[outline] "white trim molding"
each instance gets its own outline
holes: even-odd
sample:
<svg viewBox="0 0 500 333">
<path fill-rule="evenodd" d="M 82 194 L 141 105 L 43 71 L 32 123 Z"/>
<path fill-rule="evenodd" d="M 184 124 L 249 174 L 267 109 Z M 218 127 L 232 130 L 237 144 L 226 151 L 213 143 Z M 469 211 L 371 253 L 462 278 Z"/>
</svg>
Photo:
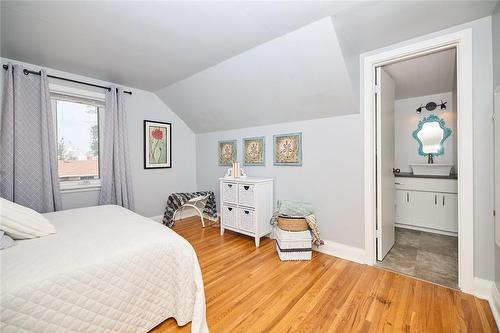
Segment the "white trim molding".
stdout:
<svg viewBox="0 0 500 333">
<path fill-rule="evenodd" d="M 487 280 L 475 277 L 474 280 L 474 287 L 472 291 L 472 294 L 477 297 L 488 301 L 491 310 L 494 318 L 498 327 L 500 327 L 500 294 L 498 289 L 494 281 Z"/>
<path fill-rule="evenodd" d="M 50 92 L 63 94 L 68 95 L 85 98 L 95 99 L 103 101 L 105 100 L 105 94 L 101 92 L 94 91 L 89 89 L 85 89 L 77 88 L 71 86 L 49 83 L 49 88 Z M 98 89 L 102 90 L 101 88 Z"/>
<path fill-rule="evenodd" d="M 489 301 L 490 307 L 496 322 L 498 328 L 499 326 L 500 328 L 500 292 L 495 283 L 493 281 L 491 289 L 491 295 Z"/>
<path fill-rule="evenodd" d="M 330 255 L 344 259 L 362 264 L 366 263 L 365 262 L 365 251 L 361 248 L 354 247 L 339 243 L 334 241 L 324 240 L 324 245 L 318 247 L 316 246 L 313 247 L 313 250 Z"/>
<path fill-rule="evenodd" d="M 472 29 L 467 29 L 399 47 L 360 57 L 361 71 L 360 75 L 363 86 L 363 92 L 360 96 L 360 102 L 364 115 L 364 155 L 365 218 L 365 262 L 370 265 L 374 265 L 376 258 L 375 238 L 376 218 L 376 180 L 375 153 L 376 149 L 375 128 L 375 71 L 376 67 L 454 47 L 457 51 L 457 99 L 458 103 L 457 114 L 458 135 L 457 139 L 458 151 L 458 167 L 461 175 L 458 180 L 458 222 L 459 286 L 463 292 L 473 293 L 474 285 L 474 246 L 473 165 L 473 121 L 472 98 Z"/>
<path fill-rule="evenodd" d="M 162 223 L 163 215 L 158 215 L 156 216 L 150 216 L 149 218 L 155 221 L 155 222 Z"/>
<path fill-rule="evenodd" d="M 490 300 L 492 296 L 492 287 L 494 286 L 494 282 L 492 281 L 476 277 L 475 277 L 473 281 L 473 288 L 471 291 L 472 294 L 477 297 L 486 300 Z"/>
<path fill-rule="evenodd" d="M 94 180 L 69 181 L 60 181 L 60 189 L 61 193 L 86 192 L 84 191 L 100 191 L 101 187 L 101 181 L 100 179 L 96 179 Z"/>
</svg>

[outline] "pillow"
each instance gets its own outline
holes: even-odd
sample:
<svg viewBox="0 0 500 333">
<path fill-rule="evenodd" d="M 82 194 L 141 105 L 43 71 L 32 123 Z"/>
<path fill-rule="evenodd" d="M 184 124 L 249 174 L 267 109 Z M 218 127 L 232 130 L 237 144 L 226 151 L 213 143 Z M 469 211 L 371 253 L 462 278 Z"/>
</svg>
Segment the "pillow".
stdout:
<svg viewBox="0 0 500 333">
<path fill-rule="evenodd" d="M 5 233 L 3 230 L 0 230 L 0 250 L 1 250 L 5 249 L 14 245 L 15 243 L 13 239 L 7 235 Z"/>
<path fill-rule="evenodd" d="M 2 230 L 9 236 L 14 239 L 25 239 L 45 236 L 56 232 L 55 227 L 41 214 L 31 209 L 12 202 L 0 197 L 0 230 Z"/>
</svg>

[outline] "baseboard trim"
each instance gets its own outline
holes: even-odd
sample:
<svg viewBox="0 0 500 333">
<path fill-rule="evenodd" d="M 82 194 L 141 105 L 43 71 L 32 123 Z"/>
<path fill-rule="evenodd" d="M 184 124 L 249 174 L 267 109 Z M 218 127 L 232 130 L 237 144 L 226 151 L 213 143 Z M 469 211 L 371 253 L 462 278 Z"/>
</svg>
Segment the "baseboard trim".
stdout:
<svg viewBox="0 0 500 333">
<path fill-rule="evenodd" d="M 332 241 L 324 240 L 324 245 L 318 247 L 316 246 L 313 247 L 313 250 L 330 255 L 344 259 L 363 264 L 365 263 L 365 253 L 364 249 L 358 248 Z"/>
<path fill-rule="evenodd" d="M 403 229 L 407 229 L 426 232 L 439 234 L 451 236 L 458 237 L 458 233 L 454 232 L 452 232 L 436 229 L 421 227 L 409 225 L 405 224 L 395 223 L 395 227 L 401 228 Z"/>
<path fill-rule="evenodd" d="M 489 300 L 490 307 L 496 322 L 498 328 L 500 328 L 500 293 L 495 283 L 492 283 L 491 294 L 491 296 Z"/>
<path fill-rule="evenodd" d="M 490 300 L 491 298 L 492 293 L 493 281 L 488 280 L 476 277 L 474 277 L 472 290 L 472 294 L 477 297 L 486 300 Z"/>
<path fill-rule="evenodd" d="M 154 216 L 148 217 L 151 219 L 155 221 L 155 222 L 162 223 L 163 215 L 156 215 L 158 216 Z"/>
<path fill-rule="evenodd" d="M 197 212 L 193 209 L 190 209 L 186 208 L 183 212 L 176 213 L 176 221 L 183 219 L 189 218 L 194 216 L 198 216 Z M 148 217 L 151 219 L 159 223 L 162 223 L 163 217 L 165 215 L 156 215 L 158 216 L 154 216 Z M 214 221 L 218 220 L 207 216 L 204 213 L 204 219 L 207 220 Z"/>
<path fill-rule="evenodd" d="M 500 329 L 500 294 L 498 289 L 494 281 L 492 281 L 475 277 L 473 283 L 472 294 L 477 297 L 488 301 L 491 310 L 496 323 Z"/>
</svg>

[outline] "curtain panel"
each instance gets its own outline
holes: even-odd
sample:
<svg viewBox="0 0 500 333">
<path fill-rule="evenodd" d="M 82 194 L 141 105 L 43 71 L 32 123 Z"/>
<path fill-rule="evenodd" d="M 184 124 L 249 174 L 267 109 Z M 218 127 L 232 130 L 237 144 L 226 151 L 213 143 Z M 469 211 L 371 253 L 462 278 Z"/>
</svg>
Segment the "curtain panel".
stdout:
<svg viewBox="0 0 500 333">
<path fill-rule="evenodd" d="M 46 72 L 42 69 L 40 75 L 34 74 L 25 74 L 23 66 L 9 64 L 5 74 L 0 121 L 0 196 L 6 199 L 31 208 L 41 213 L 50 212 L 62 209 L 57 168 L 57 158 L 54 117 L 50 105 L 50 96 Z"/>
<path fill-rule="evenodd" d="M 126 125 L 127 125 L 123 99 L 123 89 L 114 87 L 111 87 L 110 91 L 106 91 L 103 143 L 103 151 L 101 155 L 101 189 L 99 199 L 99 205 L 112 204 L 119 205 L 132 210 L 134 209 L 134 203 L 130 171 L 130 166 L 128 154 L 128 145 Z"/>
</svg>

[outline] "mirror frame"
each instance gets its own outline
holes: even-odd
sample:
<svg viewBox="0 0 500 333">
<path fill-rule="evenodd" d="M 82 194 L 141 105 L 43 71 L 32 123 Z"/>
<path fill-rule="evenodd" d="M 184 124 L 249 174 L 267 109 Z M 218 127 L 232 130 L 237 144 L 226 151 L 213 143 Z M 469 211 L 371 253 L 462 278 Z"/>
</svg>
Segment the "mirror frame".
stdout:
<svg viewBox="0 0 500 333">
<path fill-rule="evenodd" d="M 429 115 L 429 116 L 425 117 L 420 120 L 416 130 L 412 134 L 413 138 L 417 141 L 419 145 L 418 154 L 421 156 L 428 156 L 428 153 L 423 153 L 423 144 L 418 137 L 418 134 L 422 128 L 425 123 L 437 122 L 442 130 L 443 128 L 443 136 L 440 142 L 440 148 L 438 152 L 432 154 L 432 156 L 439 156 L 444 154 L 444 148 L 443 144 L 447 138 L 451 135 L 452 131 L 450 128 L 446 127 L 445 121 L 441 118 L 433 114 Z"/>
</svg>

